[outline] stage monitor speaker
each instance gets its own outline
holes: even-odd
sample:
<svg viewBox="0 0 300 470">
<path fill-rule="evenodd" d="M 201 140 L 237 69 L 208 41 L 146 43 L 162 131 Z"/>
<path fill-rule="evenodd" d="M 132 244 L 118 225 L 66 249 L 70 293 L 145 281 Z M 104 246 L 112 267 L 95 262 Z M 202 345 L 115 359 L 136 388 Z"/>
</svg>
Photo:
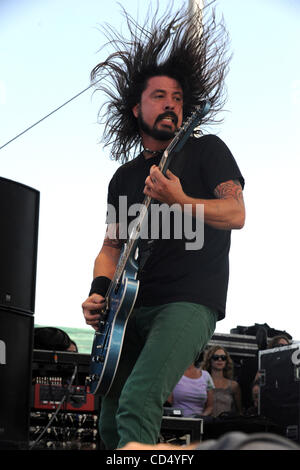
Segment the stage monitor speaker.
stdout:
<svg viewBox="0 0 300 470">
<path fill-rule="evenodd" d="M 39 191 L 19 183 L 0 177 L 0 306 L 7 306 L 14 309 L 18 309 L 26 313 L 33 313 L 35 304 L 36 271 L 37 259 L 38 231 L 39 203 Z"/>
<path fill-rule="evenodd" d="M 11 310 L 0 307 L 0 415 L 0 449 L 6 449 L 26 450 L 28 446 L 31 397 L 31 387 L 33 344 L 34 315 Z"/>
</svg>

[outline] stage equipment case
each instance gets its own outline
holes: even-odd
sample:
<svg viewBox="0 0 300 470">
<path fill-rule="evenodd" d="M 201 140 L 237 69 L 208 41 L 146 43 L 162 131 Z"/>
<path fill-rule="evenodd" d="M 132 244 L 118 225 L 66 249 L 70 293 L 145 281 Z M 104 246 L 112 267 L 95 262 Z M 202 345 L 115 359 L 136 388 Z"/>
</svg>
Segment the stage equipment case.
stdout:
<svg viewBox="0 0 300 470">
<path fill-rule="evenodd" d="M 259 397 L 259 414 L 269 418 L 283 427 L 283 432 L 287 437 L 300 442 L 300 434 L 299 430 L 300 416 L 300 343 L 294 343 L 294 344 L 261 351 L 259 351 L 260 392 Z"/>
</svg>

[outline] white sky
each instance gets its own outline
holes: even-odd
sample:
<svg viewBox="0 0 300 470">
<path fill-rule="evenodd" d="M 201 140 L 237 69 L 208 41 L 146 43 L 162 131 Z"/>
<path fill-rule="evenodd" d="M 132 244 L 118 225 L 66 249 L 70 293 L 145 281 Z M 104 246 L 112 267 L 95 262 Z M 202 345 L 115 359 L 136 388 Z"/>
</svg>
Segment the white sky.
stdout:
<svg viewBox="0 0 300 470">
<path fill-rule="evenodd" d="M 237 0 L 218 0 L 218 12 L 223 13 L 231 38 L 231 49 L 234 55 L 227 80 L 228 98 L 224 124 L 213 129 L 226 143 L 233 153 L 246 180 L 244 196 L 247 208 L 247 219 L 245 229 L 232 233 L 231 272 L 226 319 L 217 324 L 217 332 L 227 333 L 237 325 L 249 325 L 266 322 L 271 327 L 287 331 L 300 341 L 300 312 L 298 299 L 300 258 L 299 247 L 298 175 L 299 171 L 300 75 L 299 49 L 300 3 L 296 0 L 255 0 L 244 2 Z M 100 144 L 101 129 L 96 120 L 101 97 L 90 90 L 0 151 L 0 175 L 38 189 L 41 197 L 35 323 L 59 326 L 86 327 L 80 307 L 89 290 L 94 259 L 100 249 L 105 229 L 104 223 L 107 185 L 117 166 Z M 107 22 L 120 28 L 123 21 L 117 1 L 88 0 L 0 0 L 0 147 L 13 137 L 88 86 L 90 70 L 104 57 L 97 52 L 104 41 L 98 26 Z M 135 17 L 138 10 L 143 18 L 143 12 L 152 2 L 148 0 L 125 0 L 126 9 Z M 174 9 L 186 3 L 182 0 L 174 0 Z M 170 3 L 166 0 L 159 3 L 164 8 Z"/>
</svg>

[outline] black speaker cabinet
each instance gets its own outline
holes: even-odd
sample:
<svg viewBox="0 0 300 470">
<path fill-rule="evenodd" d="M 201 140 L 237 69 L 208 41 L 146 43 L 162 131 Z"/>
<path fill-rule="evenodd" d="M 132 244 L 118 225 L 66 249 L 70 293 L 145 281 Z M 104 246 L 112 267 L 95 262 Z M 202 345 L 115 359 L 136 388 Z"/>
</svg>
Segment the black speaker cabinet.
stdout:
<svg viewBox="0 0 300 470">
<path fill-rule="evenodd" d="M 39 191 L 19 183 L 0 177 L 0 306 L 7 306 L 11 308 L 21 310 L 27 313 L 33 313 L 35 304 L 36 267 L 37 261 L 38 227 L 39 207 Z"/>
<path fill-rule="evenodd" d="M 18 450 L 26 449 L 28 445 L 31 396 L 31 383 L 33 340 L 34 315 L 11 310 L 0 307 L 0 420 L 0 449 L 14 449 Z"/>
<path fill-rule="evenodd" d="M 260 390 L 259 399 L 259 414 L 270 418 L 275 422 L 282 425 L 286 430 L 286 435 L 300 442 L 300 343 L 294 343 L 290 345 L 259 351 Z"/>
</svg>

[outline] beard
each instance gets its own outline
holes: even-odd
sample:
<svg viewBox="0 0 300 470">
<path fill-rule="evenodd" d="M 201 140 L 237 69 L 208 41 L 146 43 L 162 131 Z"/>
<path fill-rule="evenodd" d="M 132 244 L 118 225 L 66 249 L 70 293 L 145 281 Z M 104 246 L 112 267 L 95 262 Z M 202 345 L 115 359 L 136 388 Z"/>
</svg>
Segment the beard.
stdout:
<svg viewBox="0 0 300 470">
<path fill-rule="evenodd" d="M 164 141 L 168 141 L 174 138 L 175 134 L 178 129 L 177 128 L 177 123 L 178 119 L 174 112 L 167 112 L 162 115 L 158 116 L 153 126 L 154 127 L 151 127 L 144 121 L 143 116 L 141 110 L 138 115 L 138 123 L 140 130 L 141 130 L 146 134 L 151 137 L 157 140 Z M 158 129 L 157 130 L 156 125 L 163 117 L 167 115 L 169 116 L 170 114 L 174 117 L 175 121 L 175 125 L 176 127 L 174 131 L 166 129 Z"/>
</svg>

